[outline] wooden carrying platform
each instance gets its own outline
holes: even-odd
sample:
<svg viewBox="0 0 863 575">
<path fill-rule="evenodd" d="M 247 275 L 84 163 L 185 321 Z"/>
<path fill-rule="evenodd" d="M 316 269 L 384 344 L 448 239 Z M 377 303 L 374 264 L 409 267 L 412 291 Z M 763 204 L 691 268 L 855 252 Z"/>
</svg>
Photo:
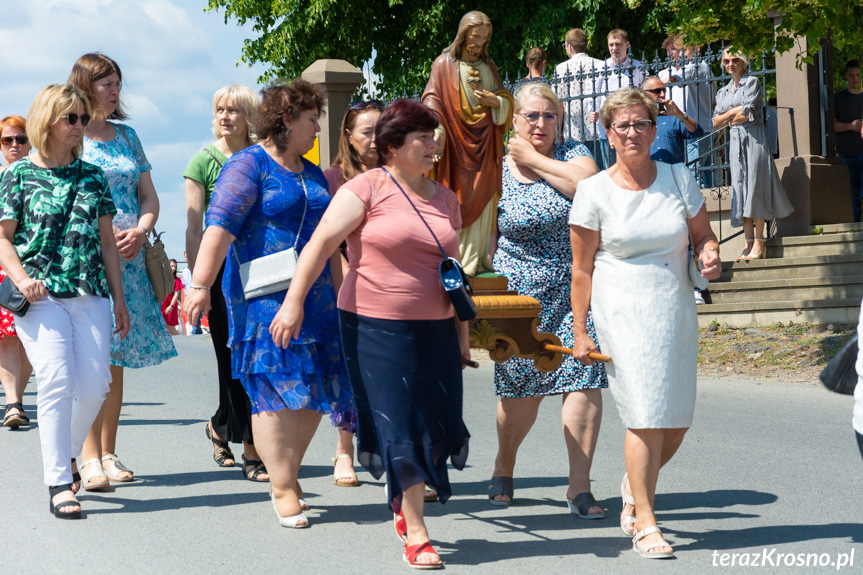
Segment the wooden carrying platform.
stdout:
<svg viewBox="0 0 863 575">
<path fill-rule="evenodd" d="M 508 290 L 506 276 L 475 276 L 470 280 L 474 293 L 473 297 L 478 313 L 477 317 L 470 321 L 469 330 L 471 348 L 489 349 L 489 355 L 492 360 L 499 363 L 514 357 L 533 359 L 537 369 L 543 372 L 555 371 L 561 364 L 563 356 L 560 352 L 546 350 L 544 346 L 549 345 L 560 347 L 561 342 L 554 333 L 538 332 L 540 304 L 535 298 L 518 295 L 516 291 Z"/>
</svg>

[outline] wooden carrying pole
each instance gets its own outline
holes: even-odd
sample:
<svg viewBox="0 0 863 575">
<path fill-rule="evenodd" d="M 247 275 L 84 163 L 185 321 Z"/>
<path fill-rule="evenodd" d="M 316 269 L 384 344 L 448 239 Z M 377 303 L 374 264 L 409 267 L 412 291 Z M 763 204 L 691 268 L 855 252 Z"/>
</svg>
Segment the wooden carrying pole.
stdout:
<svg viewBox="0 0 863 575">
<path fill-rule="evenodd" d="M 545 344 L 543 349 L 550 351 L 564 354 L 569 355 L 573 355 L 573 350 L 570 348 L 566 348 L 561 346 L 557 346 L 549 344 Z M 612 358 L 609 356 L 594 352 L 592 352 L 587 355 L 591 360 L 603 362 L 611 362 Z"/>
</svg>

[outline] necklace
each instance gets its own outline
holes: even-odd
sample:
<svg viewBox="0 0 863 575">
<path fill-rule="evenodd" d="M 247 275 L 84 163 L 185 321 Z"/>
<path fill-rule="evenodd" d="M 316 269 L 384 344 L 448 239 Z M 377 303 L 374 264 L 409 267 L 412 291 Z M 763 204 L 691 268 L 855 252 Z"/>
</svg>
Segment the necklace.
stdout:
<svg viewBox="0 0 863 575">
<path fill-rule="evenodd" d="M 624 176 L 622 170 L 618 167 L 617 172 L 628 188 L 632 191 L 642 191 L 643 189 L 644 188 L 638 189 L 629 183 L 629 182 Z"/>
</svg>

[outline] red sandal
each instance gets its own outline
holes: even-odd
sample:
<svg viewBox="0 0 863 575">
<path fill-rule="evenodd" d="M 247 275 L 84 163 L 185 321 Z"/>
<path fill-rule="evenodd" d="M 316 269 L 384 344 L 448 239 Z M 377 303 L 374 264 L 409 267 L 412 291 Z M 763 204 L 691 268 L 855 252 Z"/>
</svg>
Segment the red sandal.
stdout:
<svg viewBox="0 0 863 575">
<path fill-rule="evenodd" d="M 417 569 L 439 569 L 443 567 L 443 563 L 439 557 L 437 562 L 427 563 L 417 563 L 416 560 L 419 555 L 426 553 L 433 553 L 437 555 L 430 542 L 428 541 L 417 545 L 407 546 L 403 555 L 403 559 L 411 567 Z"/>
</svg>

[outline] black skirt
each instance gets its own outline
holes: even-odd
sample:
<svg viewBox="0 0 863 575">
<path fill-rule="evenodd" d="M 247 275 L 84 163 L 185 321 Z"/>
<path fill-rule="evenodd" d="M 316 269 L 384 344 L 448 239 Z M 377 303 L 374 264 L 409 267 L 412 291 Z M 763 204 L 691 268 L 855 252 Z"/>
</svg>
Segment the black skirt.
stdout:
<svg viewBox="0 0 863 575">
<path fill-rule="evenodd" d="M 371 318 L 340 310 L 340 326 L 344 352 L 358 413 L 357 444 L 358 460 L 376 479 L 386 472 L 389 502 L 400 498 L 403 491 L 419 483 L 427 483 L 436 489 L 440 502 L 445 502 L 452 494 L 447 471 L 447 458 L 457 470 L 463 469 L 467 459 L 469 434 L 462 418 L 463 400 L 462 364 L 454 318 L 439 320 L 392 320 Z"/>
</svg>

